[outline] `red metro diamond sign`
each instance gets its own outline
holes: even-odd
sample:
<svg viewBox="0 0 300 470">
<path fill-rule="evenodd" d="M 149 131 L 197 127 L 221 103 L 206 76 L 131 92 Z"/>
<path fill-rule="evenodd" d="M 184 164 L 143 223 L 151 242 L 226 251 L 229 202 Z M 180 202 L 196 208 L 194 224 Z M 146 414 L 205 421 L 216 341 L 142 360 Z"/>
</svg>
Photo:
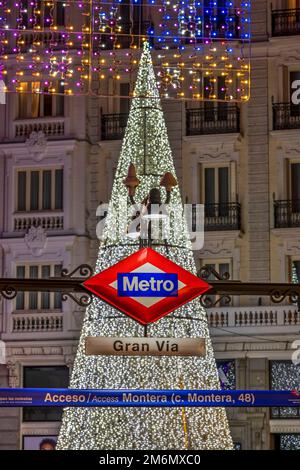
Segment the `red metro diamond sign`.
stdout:
<svg viewBox="0 0 300 470">
<path fill-rule="evenodd" d="M 84 287 L 94 294 L 143 325 L 154 322 L 186 303 L 209 290 L 211 286 L 186 270 L 182 268 L 162 255 L 150 248 L 144 248 L 133 254 L 109 268 L 94 276 L 83 283 Z"/>
</svg>

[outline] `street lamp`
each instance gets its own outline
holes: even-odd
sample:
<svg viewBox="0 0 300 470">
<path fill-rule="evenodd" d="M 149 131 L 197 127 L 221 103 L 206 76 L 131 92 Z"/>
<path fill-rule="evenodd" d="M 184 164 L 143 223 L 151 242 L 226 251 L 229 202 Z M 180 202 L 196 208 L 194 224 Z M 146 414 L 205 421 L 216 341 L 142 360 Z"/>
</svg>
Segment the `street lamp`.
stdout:
<svg viewBox="0 0 300 470">
<path fill-rule="evenodd" d="M 127 177 L 122 181 L 128 190 L 128 195 L 132 205 L 139 208 L 139 209 L 132 218 L 132 222 L 129 226 L 127 232 L 127 236 L 132 239 L 140 239 L 142 234 L 147 233 L 148 243 L 151 244 L 151 222 L 166 221 L 169 217 L 166 206 L 170 203 L 172 188 L 178 184 L 176 179 L 171 172 L 166 172 L 162 177 L 160 181 L 160 186 L 165 188 L 166 192 L 166 198 L 164 203 L 162 205 L 161 196 L 161 190 L 157 187 L 152 188 L 149 193 L 140 204 L 139 206 L 136 204 L 135 197 L 136 189 L 140 183 L 136 173 L 136 169 L 133 163 L 129 165 Z"/>
</svg>

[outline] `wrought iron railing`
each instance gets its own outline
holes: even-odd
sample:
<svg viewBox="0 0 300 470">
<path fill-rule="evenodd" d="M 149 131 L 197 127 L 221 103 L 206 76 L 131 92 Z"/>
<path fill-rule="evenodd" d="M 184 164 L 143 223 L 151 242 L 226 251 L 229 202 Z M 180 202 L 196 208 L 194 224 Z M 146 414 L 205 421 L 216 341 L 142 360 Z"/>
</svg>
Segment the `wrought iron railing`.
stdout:
<svg viewBox="0 0 300 470">
<path fill-rule="evenodd" d="M 208 231 L 231 230 L 240 230 L 241 226 L 241 207 L 239 203 L 218 203 L 216 204 L 205 204 L 205 230 Z"/>
<path fill-rule="evenodd" d="M 285 9 L 281 10 L 272 10 L 272 35 L 276 37 L 276 36 L 280 36 L 295 35 L 300 34 L 300 9 Z"/>
<path fill-rule="evenodd" d="M 274 201 L 274 212 L 275 228 L 300 227 L 300 200 L 280 200 L 278 201 Z"/>
<path fill-rule="evenodd" d="M 186 110 L 186 131 L 188 136 L 197 135 L 232 133 L 238 133 L 240 130 L 240 112 L 237 105 L 230 105 L 226 103 L 221 103 L 217 104 L 211 103 L 206 103 L 199 108 Z"/>
<path fill-rule="evenodd" d="M 273 103 L 273 130 L 294 129 L 300 129 L 300 105 L 294 105 L 291 103 Z"/>
<path fill-rule="evenodd" d="M 127 123 L 128 118 L 128 114 L 103 114 L 101 120 L 101 140 L 118 140 L 124 137 L 125 130 Z"/>
<path fill-rule="evenodd" d="M 130 46 L 139 45 L 141 35 L 144 35 L 151 44 L 153 44 L 154 27 L 152 22 L 148 20 L 142 21 L 126 22 L 122 23 L 120 33 L 115 36 L 110 32 L 103 32 L 101 39 L 102 43 L 105 44 L 105 49 L 112 50 L 116 44 L 120 45 L 124 48 L 129 48 Z"/>
</svg>

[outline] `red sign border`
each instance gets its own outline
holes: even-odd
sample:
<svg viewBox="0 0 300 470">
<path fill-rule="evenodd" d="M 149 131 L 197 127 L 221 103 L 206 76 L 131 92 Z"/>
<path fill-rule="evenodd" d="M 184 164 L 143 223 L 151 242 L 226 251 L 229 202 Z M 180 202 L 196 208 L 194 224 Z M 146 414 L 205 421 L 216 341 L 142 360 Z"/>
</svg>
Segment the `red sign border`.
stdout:
<svg viewBox="0 0 300 470">
<path fill-rule="evenodd" d="M 209 290 L 212 286 L 200 279 L 153 249 L 148 247 L 139 250 L 116 264 L 97 274 L 83 283 L 85 288 L 111 305 L 143 325 L 155 322 L 164 316 Z M 148 262 L 168 273 L 176 273 L 178 276 L 178 280 L 184 283 L 186 286 L 179 290 L 177 297 L 167 297 L 162 299 L 154 305 L 148 308 L 129 297 L 120 297 L 118 302 L 117 290 L 108 285 L 116 281 L 118 272 L 130 272 Z"/>
</svg>

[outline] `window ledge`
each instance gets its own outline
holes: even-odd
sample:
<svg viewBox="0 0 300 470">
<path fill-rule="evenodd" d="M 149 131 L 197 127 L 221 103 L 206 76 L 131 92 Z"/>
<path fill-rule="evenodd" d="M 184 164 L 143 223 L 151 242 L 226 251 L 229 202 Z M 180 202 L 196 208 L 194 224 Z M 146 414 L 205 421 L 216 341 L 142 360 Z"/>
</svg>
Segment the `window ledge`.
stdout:
<svg viewBox="0 0 300 470">
<path fill-rule="evenodd" d="M 57 309 L 52 308 L 48 309 L 31 309 L 13 310 L 11 313 L 14 315 L 18 315 L 18 314 L 22 315 L 26 314 L 47 314 L 45 315 L 52 314 L 59 314 L 63 313 L 62 309 Z"/>
</svg>

